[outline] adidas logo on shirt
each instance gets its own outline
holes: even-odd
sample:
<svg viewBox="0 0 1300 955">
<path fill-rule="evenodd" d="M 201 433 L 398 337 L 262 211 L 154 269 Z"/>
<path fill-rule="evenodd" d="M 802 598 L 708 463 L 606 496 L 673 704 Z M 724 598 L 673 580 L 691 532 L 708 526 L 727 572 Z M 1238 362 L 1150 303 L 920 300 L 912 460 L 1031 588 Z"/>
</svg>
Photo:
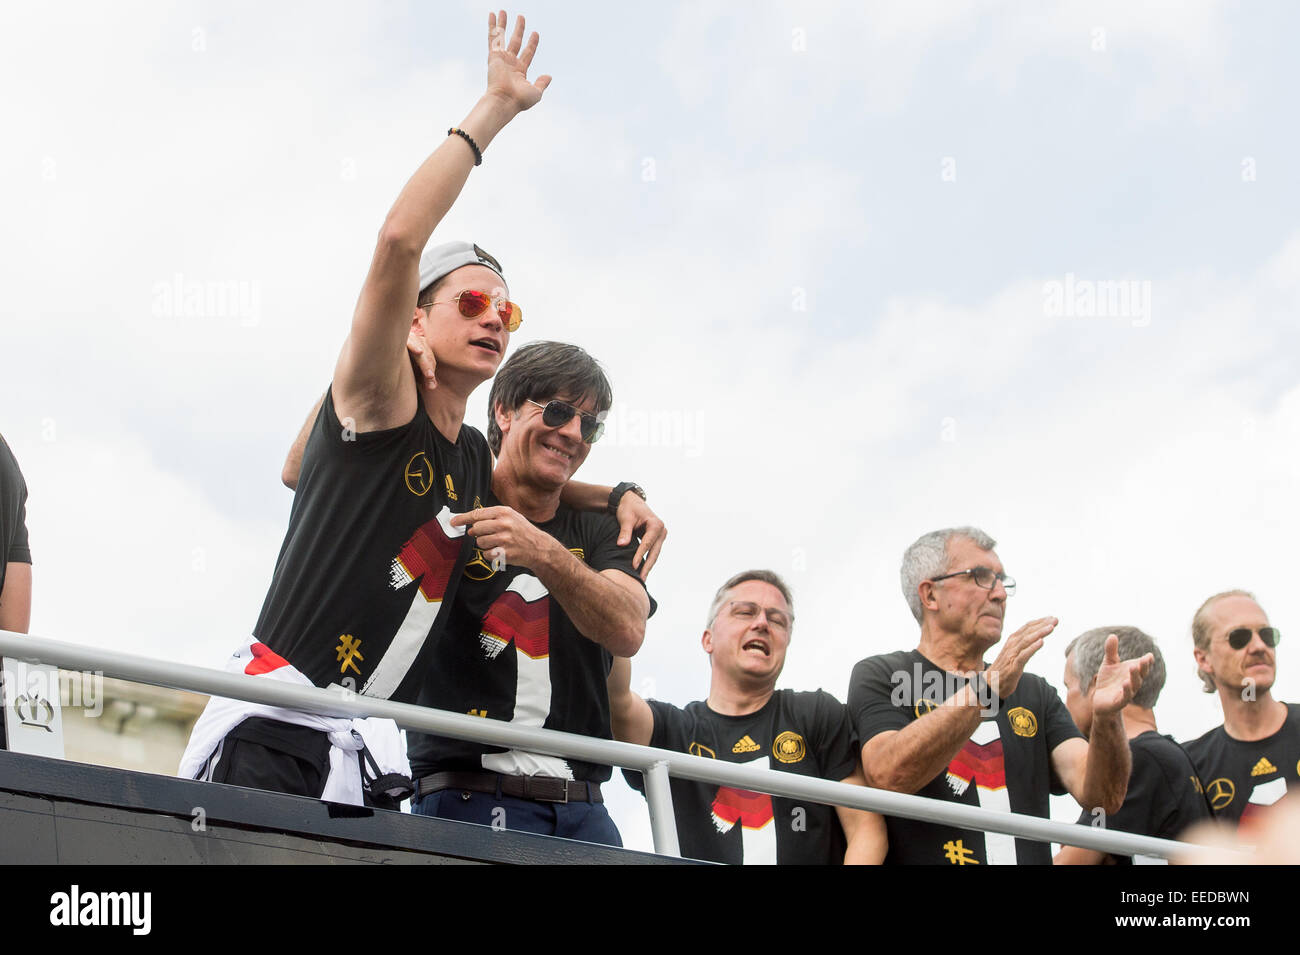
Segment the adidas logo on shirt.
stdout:
<svg viewBox="0 0 1300 955">
<path fill-rule="evenodd" d="M 1261 757 L 1260 759 L 1251 770 L 1251 777 L 1278 772 L 1276 768 L 1266 757 Z"/>
<path fill-rule="evenodd" d="M 761 748 L 746 734 L 732 748 L 732 752 L 737 754 L 756 751 Z"/>
</svg>

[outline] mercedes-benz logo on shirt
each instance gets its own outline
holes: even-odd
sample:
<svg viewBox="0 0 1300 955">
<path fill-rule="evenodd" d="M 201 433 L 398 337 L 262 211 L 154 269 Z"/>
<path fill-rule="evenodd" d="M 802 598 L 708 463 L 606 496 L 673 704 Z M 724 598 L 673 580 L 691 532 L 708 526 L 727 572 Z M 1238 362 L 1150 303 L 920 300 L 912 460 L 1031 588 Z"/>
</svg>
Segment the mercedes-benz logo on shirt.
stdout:
<svg viewBox="0 0 1300 955">
<path fill-rule="evenodd" d="M 433 467 L 424 451 L 419 451 L 411 458 L 406 467 L 404 476 L 406 485 L 411 492 L 417 496 L 423 496 L 429 491 L 433 483 Z"/>
<path fill-rule="evenodd" d="M 1230 779 L 1222 777 L 1215 779 L 1205 787 L 1205 791 L 1210 803 L 1211 808 L 1217 811 L 1227 807 L 1232 801 L 1235 795 L 1235 785 Z"/>
</svg>

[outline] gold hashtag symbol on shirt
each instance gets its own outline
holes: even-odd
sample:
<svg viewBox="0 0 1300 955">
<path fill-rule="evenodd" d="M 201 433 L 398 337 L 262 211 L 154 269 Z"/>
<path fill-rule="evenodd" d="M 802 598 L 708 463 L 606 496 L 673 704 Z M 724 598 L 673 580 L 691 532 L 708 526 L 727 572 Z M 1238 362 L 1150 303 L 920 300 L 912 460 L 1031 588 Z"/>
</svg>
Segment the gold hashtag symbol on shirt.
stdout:
<svg viewBox="0 0 1300 955">
<path fill-rule="evenodd" d="M 945 856 L 950 863 L 958 865 L 973 864 L 979 865 L 979 861 L 974 858 L 972 850 L 965 848 L 962 840 L 950 841 L 943 845 Z"/>
<path fill-rule="evenodd" d="M 359 650 L 361 642 L 350 634 L 345 634 L 340 637 L 341 642 L 339 646 L 335 648 L 337 652 L 336 660 L 342 661 L 340 668 L 340 673 L 344 673 L 349 666 L 360 676 L 360 671 L 353 659 L 364 661 L 364 657 Z"/>
</svg>

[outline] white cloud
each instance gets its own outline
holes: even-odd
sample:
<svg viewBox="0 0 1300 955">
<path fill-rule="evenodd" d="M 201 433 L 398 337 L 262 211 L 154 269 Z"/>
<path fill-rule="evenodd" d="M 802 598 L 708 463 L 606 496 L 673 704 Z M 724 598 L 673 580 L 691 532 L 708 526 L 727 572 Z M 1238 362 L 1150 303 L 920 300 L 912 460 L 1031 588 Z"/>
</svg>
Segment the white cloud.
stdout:
<svg viewBox="0 0 1300 955">
<path fill-rule="evenodd" d="M 282 532 L 278 523 L 229 519 L 196 489 L 194 478 L 185 479 L 159 469 L 147 450 L 119 436 L 110 445 L 65 421 L 48 434 L 52 439 L 13 443 L 29 487 L 28 520 L 34 564 L 32 632 L 37 635 L 157 658 L 215 667 L 245 637 L 257 615 Z"/>
</svg>

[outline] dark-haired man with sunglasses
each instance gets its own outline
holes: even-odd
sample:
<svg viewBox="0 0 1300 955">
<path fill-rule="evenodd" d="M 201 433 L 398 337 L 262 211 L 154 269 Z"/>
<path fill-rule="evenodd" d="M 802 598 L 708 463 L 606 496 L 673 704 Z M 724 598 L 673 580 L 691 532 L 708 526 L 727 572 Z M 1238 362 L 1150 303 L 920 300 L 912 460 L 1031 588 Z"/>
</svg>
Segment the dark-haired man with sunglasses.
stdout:
<svg viewBox="0 0 1300 955">
<path fill-rule="evenodd" d="M 867 658 L 854 666 L 847 700 L 862 744 L 863 767 L 867 785 L 969 805 L 1048 817 L 1050 793 L 1068 791 L 1086 809 L 1097 807 L 1114 814 L 1123 803 L 1130 771 L 1130 754 L 1121 714 L 1152 664 L 1150 656 L 1122 662 L 1109 643 L 1092 692 L 1092 739 L 1085 742 L 1055 690 L 1040 677 L 1024 672 L 1024 667 L 1059 622 L 1053 616 L 1031 621 L 1008 638 L 991 664 L 984 657 L 1001 639 L 1007 599 L 1016 588 L 993 549 L 997 543 L 978 528 L 959 526 L 922 535 L 904 554 L 900 576 L 904 595 L 921 629 L 918 648 Z M 1050 847 L 1041 841 L 888 816 L 889 864 L 1051 864 Z"/>
<path fill-rule="evenodd" d="M 539 39 L 535 32 L 525 45 L 523 17 L 517 18 L 512 35 L 490 14 L 487 90 L 459 126 L 452 129 L 401 190 L 382 227 L 331 384 L 286 464 L 284 479 L 297 489 L 285 538 L 258 622 L 227 663 L 228 669 L 302 685 L 339 686 L 381 699 L 413 700 L 418 690 L 431 639 L 444 625 L 469 550 L 452 516 L 475 508 L 488 493 L 492 461 L 483 435 L 462 423 L 472 390 L 493 376 L 523 315 L 508 296 L 501 266 L 488 252 L 466 241 L 425 247 L 490 143 L 516 115 L 538 103 L 551 78 L 526 79 Z M 377 794 L 362 789 L 369 762 L 361 748 L 383 749 L 375 777 L 406 768 L 397 742 L 394 725 L 327 717 L 213 697 L 196 725 L 178 771 L 183 776 L 353 803 Z M 406 347 L 413 337 L 437 359 L 437 386 L 414 373 Z M 583 488 L 576 495 L 586 506 L 605 510 L 609 489 Z"/>
<path fill-rule="evenodd" d="M 1259 817 L 1289 792 L 1300 791 L 1300 705 L 1283 703 L 1271 695 L 1276 676 L 1276 649 L 1281 635 L 1250 592 L 1233 589 L 1208 598 L 1195 613 L 1192 624 L 1193 652 L 1205 693 L 1218 693 L 1224 719 L 1223 724 L 1184 746 L 1198 772 L 1211 810 L 1217 819 L 1228 821 L 1247 831 L 1259 824 Z"/>
<path fill-rule="evenodd" d="M 418 700 L 424 706 L 610 739 L 610 710 L 606 679 L 613 655 L 629 657 L 639 650 L 653 605 L 634 564 L 634 543 L 619 545 L 619 527 L 611 516 L 573 510 L 560 495 L 601 434 L 613 394 L 601 368 L 582 348 L 554 342 L 533 342 L 517 351 L 501 368 L 491 387 L 488 441 L 497 457 L 491 491 L 480 506 L 451 518 L 451 526 L 466 529 L 475 550 L 464 570 L 444 635 L 438 641 Z M 425 734 L 408 735 L 408 750 L 417 788 L 412 804 L 415 813 L 621 846 L 619 833 L 604 806 L 601 785 L 610 778 L 610 767 Z"/>
</svg>

